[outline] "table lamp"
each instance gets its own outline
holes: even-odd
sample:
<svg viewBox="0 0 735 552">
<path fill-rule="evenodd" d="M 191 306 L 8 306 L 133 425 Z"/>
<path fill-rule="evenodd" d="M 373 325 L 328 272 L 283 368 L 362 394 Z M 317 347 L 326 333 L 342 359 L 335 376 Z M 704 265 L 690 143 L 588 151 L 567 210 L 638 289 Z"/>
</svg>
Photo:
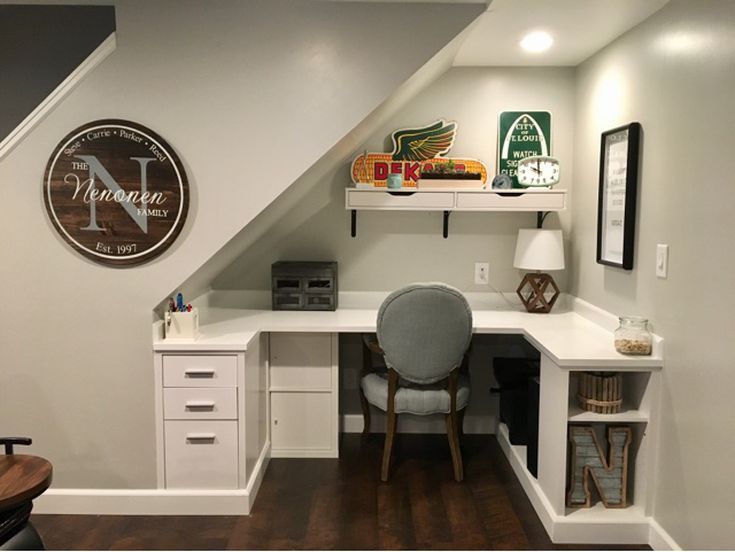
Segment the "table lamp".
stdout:
<svg viewBox="0 0 735 552">
<path fill-rule="evenodd" d="M 518 235 L 514 263 L 514 267 L 525 270 L 531 270 L 535 272 L 526 273 L 516 292 L 529 313 L 546 313 L 550 312 L 560 293 L 558 286 L 550 275 L 544 271 L 565 269 L 562 230 L 526 229 L 520 229 Z M 553 291 L 550 299 L 545 295 Z"/>
</svg>

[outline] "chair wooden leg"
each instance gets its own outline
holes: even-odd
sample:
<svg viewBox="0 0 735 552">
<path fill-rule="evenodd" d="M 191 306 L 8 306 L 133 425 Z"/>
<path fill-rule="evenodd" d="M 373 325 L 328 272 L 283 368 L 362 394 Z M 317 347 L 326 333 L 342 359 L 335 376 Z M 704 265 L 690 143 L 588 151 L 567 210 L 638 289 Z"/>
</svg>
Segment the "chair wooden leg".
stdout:
<svg viewBox="0 0 735 552">
<path fill-rule="evenodd" d="M 398 386 L 398 374 L 392 367 L 388 372 L 388 392 L 386 414 L 386 434 L 383 455 L 383 459 L 381 475 L 381 481 L 388 482 L 392 449 L 396 429 L 397 421 L 397 415 L 395 411 L 395 397 Z"/>
<path fill-rule="evenodd" d="M 454 369 L 449 375 L 447 382 L 447 387 L 450 397 L 450 410 L 447 416 L 447 435 L 452 456 L 455 479 L 458 483 L 463 480 L 463 469 L 461 453 L 458 434 L 461 426 L 457 410 L 457 391 L 458 369 Z"/>
<path fill-rule="evenodd" d="M 387 482 L 389 478 L 391 456 L 397 422 L 397 414 L 393 412 L 387 413 L 386 424 L 386 434 L 383 453 L 382 469 L 381 474 L 381 479 L 383 482 Z"/>
<path fill-rule="evenodd" d="M 363 435 L 369 435 L 371 427 L 371 422 L 370 405 L 365 396 L 361 387 L 360 390 L 360 395 L 362 411 L 364 422 Z"/>
<path fill-rule="evenodd" d="M 362 386 L 362 378 L 369 374 L 373 371 L 372 366 L 372 353 L 363 339 L 362 348 L 362 368 L 360 376 L 360 384 L 359 389 L 364 423 L 363 434 L 364 436 L 369 434 L 371 428 L 370 405 L 364 394 Z"/>
<path fill-rule="evenodd" d="M 455 480 L 460 483 L 463 479 L 463 466 L 461 453 L 457 431 L 458 425 L 458 418 L 456 414 L 449 413 L 446 418 L 447 426 L 447 435 L 452 457 Z"/>
<path fill-rule="evenodd" d="M 461 410 L 460 410 L 457 415 L 458 415 L 458 435 L 461 439 L 464 435 L 464 420 L 466 408 Z"/>
</svg>

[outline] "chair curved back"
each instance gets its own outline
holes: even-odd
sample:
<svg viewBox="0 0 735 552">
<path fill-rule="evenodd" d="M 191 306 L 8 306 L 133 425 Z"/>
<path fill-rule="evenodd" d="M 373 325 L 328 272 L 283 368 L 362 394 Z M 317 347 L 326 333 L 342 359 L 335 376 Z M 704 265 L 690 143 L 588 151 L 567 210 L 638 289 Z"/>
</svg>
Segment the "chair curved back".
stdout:
<svg viewBox="0 0 735 552">
<path fill-rule="evenodd" d="M 442 283 L 415 283 L 391 293 L 380 307 L 377 320 L 377 333 L 379 344 L 383 350 L 387 366 L 394 369 L 402 378 L 414 383 L 429 384 L 445 378 L 454 369 L 460 365 L 469 346 L 472 335 L 472 314 L 468 303 L 459 290 Z"/>
</svg>

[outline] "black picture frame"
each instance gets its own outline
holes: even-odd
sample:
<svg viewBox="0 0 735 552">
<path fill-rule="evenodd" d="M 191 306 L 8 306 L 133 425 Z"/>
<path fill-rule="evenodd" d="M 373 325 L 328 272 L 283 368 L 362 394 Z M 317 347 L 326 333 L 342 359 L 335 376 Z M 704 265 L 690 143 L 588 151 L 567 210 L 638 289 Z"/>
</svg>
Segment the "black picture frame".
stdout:
<svg viewBox="0 0 735 552">
<path fill-rule="evenodd" d="M 637 194 L 639 170 L 641 125 L 637 121 L 603 132 L 601 138 L 597 225 L 597 248 L 596 257 L 597 263 L 629 270 L 633 269 Z"/>
</svg>

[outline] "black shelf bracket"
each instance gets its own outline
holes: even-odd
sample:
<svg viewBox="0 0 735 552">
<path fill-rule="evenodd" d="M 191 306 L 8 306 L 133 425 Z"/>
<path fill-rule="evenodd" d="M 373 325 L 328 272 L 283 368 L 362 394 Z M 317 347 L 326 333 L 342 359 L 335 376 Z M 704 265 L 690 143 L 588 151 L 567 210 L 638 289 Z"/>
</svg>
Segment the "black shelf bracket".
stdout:
<svg viewBox="0 0 735 552">
<path fill-rule="evenodd" d="M 545 219 L 550 213 L 550 212 L 537 211 L 537 229 L 541 229 L 543 225 L 543 223 Z"/>
<path fill-rule="evenodd" d="M 357 234 L 357 210 L 353 209 L 351 211 L 351 237 L 355 238 Z M 443 236 L 445 239 L 448 238 L 449 218 L 451 211 L 445 210 L 443 213 Z"/>
</svg>

